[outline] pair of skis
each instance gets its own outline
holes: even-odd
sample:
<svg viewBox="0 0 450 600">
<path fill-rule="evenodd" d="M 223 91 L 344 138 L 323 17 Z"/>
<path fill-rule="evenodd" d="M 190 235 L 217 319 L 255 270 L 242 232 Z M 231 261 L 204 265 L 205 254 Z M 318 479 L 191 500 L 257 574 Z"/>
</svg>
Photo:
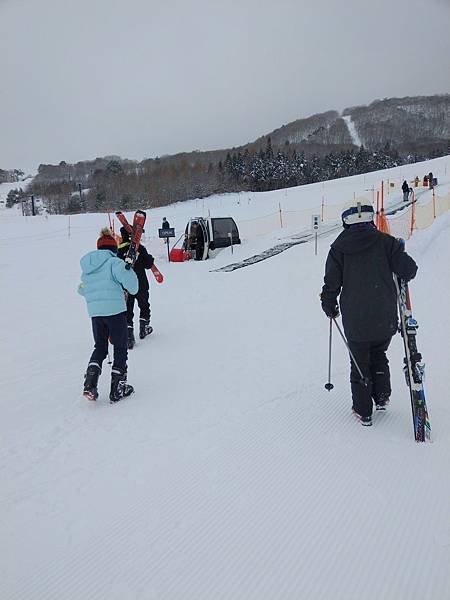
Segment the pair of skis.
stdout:
<svg viewBox="0 0 450 600">
<path fill-rule="evenodd" d="M 422 357 L 417 348 L 416 340 L 418 325 L 417 321 L 413 318 L 408 285 L 406 281 L 394 276 L 397 293 L 398 303 L 400 318 L 400 331 L 403 339 L 405 354 L 403 368 L 407 386 L 409 387 L 415 440 L 419 442 L 431 441 L 431 427 L 429 419 L 425 397 L 424 384 L 424 370 L 425 366 L 422 360 Z"/>
<path fill-rule="evenodd" d="M 137 259 L 139 247 L 146 219 L 146 213 L 141 210 L 137 210 L 134 215 L 133 224 L 130 224 L 124 214 L 120 211 L 116 211 L 116 215 L 119 221 L 130 235 L 130 245 L 125 260 L 127 269 L 129 269 L 133 266 Z M 163 276 L 154 264 L 151 268 L 151 270 L 157 282 L 162 284 L 163 280 Z"/>
</svg>

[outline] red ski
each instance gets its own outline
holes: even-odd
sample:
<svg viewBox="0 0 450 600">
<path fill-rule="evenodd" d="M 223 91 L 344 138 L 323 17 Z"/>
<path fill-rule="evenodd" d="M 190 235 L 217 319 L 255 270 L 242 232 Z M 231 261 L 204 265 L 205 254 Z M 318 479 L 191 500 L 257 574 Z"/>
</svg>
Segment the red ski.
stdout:
<svg viewBox="0 0 450 600">
<path fill-rule="evenodd" d="M 124 214 L 120 211 L 116 211 L 115 213 L 118 219 L 122 225 L 127 231 L 127 232 L 131 234 L 133 230 L 132 226 L 130 224 Z"/>
<path fill-rule="evenodd" d="M 156 266 L 154 264 L 151 268 L 151 270 L 155 278 L 158 283 L 162 283 L 163 281 L 163 276 Z"/>
<path fill-rule="evenodd" d="M 126 268 L 129 269 L 133 266 L 136 261 L 138 253 L 138 250 L 143 230 L 146 218 L 146 212 L 139 210 L 134 213 L 132 232 L 130 236 L 130 244 L 126 257 L 125 255 Z"/>
<path fill-rule="evenodd" d="M 128 263 L 127 268 L 134 263 L 137 257 L 137 253 L 146 217 L 146 212 L 139 210 L 134 214 L 133 227 L 128 221 L 124 214 L 120 211 L 116 211 L 117 218 L 130 235 L 131 242 L 130 245 L 130 249 L 125 260 Z M 154 264 L 151 269 L 151 270 L 157 282 L 162 284 L 163 280 L 163 275 Z"/>
</svg>

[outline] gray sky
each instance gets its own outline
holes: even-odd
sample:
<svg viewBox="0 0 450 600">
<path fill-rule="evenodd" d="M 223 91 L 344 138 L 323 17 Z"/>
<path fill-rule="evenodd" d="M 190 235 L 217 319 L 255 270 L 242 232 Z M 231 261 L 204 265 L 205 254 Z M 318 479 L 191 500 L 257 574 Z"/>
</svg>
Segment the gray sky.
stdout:
<svg viewBox="0 0 450 600">
<path fill-rule="evenodd" d="M 286 123 L 317 112 L 368 103 L 377 98 L 450 92 L 450 0 L 215 0 L 0 0 L 0 168 L 22 168 L 31 172 L 41 163 L 73 162 L 109 154 L 138 159 L 196 149 L 211 149 L 241 145 Z"/>
</svg>

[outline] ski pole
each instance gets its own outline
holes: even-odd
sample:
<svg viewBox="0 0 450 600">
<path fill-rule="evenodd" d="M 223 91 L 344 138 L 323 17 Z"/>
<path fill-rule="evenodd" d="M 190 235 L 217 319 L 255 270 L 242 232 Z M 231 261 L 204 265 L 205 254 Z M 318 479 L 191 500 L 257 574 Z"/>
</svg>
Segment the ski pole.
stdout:
<svg viewBox="0 0 450 600">
<path fill-rule="evenodd" d="M 328 365 L 328 381 L 325 385 L 325 390 L 326 388 L 329 392 L 330 391 L 334 388 L 334 386 L 331 382 L 331 361 L 332 339 L 332 318 L 330 318 L 329 337 L 329 344 Z"/>
<path fill-rule="evenodd" d="M 352 360 L 359 373 L 361 380 L 365 387 L 367 387 L 367 381 L 362 372 L 353 354 L 350 349 L 349 345 L 345 336 L 335 318 L 332 318 L 332 320 L 336 326 L 346 346 Z"/>
</svg>

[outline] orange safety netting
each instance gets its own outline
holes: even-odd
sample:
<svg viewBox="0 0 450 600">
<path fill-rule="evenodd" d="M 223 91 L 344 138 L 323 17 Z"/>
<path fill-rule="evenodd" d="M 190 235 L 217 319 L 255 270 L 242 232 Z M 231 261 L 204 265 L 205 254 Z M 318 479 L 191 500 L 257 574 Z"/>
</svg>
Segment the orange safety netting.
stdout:
<svg viewBox="0 0 450 600">
<path fill-rule="evenodd" d="M 433 193 L 433 197 L 425 203 L 414 202 L 404 209 L 399 211 L 393 215 L 385 216 L 382 211 L 377 217 L 377 227 L 382 231 L 389 233 L 395 237 L 406 239 L 410 238 L 414 230 L 422 230 L 428 228 L 434 221 L 439 216 L 450 210 L 450 193 L 443 197 Z"/>
</svg>

